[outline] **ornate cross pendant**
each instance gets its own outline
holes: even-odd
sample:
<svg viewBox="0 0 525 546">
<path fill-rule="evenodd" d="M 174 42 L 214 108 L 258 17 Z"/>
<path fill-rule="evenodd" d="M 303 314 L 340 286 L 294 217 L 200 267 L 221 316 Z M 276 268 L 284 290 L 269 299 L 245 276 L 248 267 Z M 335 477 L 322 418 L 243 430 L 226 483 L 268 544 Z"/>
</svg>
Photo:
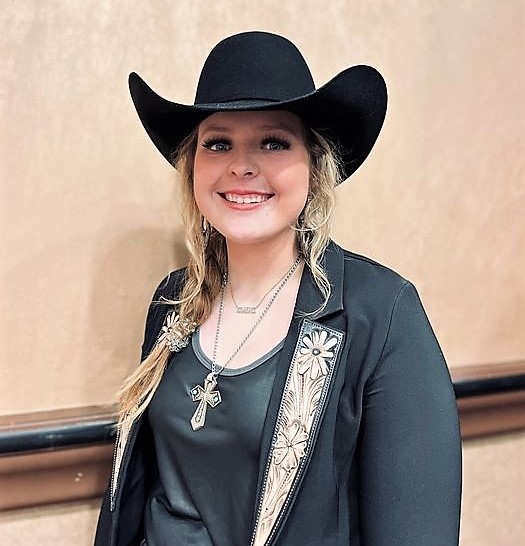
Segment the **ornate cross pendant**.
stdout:
<svg viewBox="0 0 525 546">
<path fill-rule="evenodd" d="M 197 385 L 191 389 L 190 394 L 193 401 L 199 403 L 190 421 L 193 430 L 197 430 L 203 427 L 205 423 L 206 413 L 208 405 L 213 408 L 217 406 L 221 401 L 221 393 L 217 390 L 212 390 L 217 386 L 217 381 L 216 377 L 213 373 L 209 373 L 205 378 L 203 386 Z"/>
</svg>

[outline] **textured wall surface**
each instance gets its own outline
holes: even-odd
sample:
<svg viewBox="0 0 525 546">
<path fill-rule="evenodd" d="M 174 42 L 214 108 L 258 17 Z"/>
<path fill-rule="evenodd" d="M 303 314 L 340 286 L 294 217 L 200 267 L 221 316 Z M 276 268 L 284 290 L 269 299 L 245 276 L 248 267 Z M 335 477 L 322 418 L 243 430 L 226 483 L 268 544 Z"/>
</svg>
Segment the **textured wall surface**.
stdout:
<svg viewBox="0 0 525 546">
<path fill-rule="evenodd" d="M 145 309 L 157 281 L 175 265 L 183 265 L 185 258 L 175 200 L 175 177 L 146 136 L 133 109 L 127 89 L 127 74 L 136 69 L 159 93 L 182 102 L 191 102 L 202 63 L 211 46 L 228 34 L 254 27 L 289 35 L 304 52 L 319 86 L 348 65 L 366 63 L 379 67 L 389 84 L 390 102 L 385 128 L 370 158 L 356 175 L 340 188 L 334 238 L 343 245 L 390 265 L 417 284 L 451 365 L 524 358 L 525 286 L 525 198 L 522 125 L 525 88 L 522 54 L 522 2 L 364 2 L 327 2 L 320 11 L 317 2 L 285 3 L 275 1 L 198 3 L 186 2 L 39 2 L 26 0 L 4 2 L 1 16 L 2 88 L 0 95 L 2 168 L 0 251 L 2 343 L 0 413 L 109 402 L 122 378 L 137 365 Z"/>
<path fill-rule="evenodd" d="M 462 521 L 461 546 L 517 546 L 525 543 L 525 519 L 523 515 L 525 504 L 525 467 L 524 463 L 525 445 L 525 433 L 521 433 L 465 442 L 463 451 L 464 471 L 463 516 Z"/>
<path fill-rule="evenodd" d="M 54 505 L 38 508 L 19 510 L 0 514 L 0 533 L 3 545 L 10 546 L 92 546 L 98 514 L 99 501 L 87 501 L 68 504 Z"/>
<path fill-rule="evenodd" d="M 5 0 L 0 15 L 0 148 L 1 152 L 0 249 L 0 414 L 111 402 L 123 377 L 137 365 L 145 310 L 157 281 L 171 268 L 184 264 L 185 256 L 175 200 L 175 176 L 142 131 L 127 92 L 127 74 L 135 69 L 163 96 L 190 104 L 203 60 L 212 45 L 227 34 L 250 29 L 269 30 L 287 35 L 301 48 L 319 86 L 349 64 L 372 63 L 386 76 L 391 100 L 384 130 L 368 161 L 349 182 L 340 187 L 334 238 L 345 246 L 391 266 L 416 283 L 451 366 L 525 358 L 525 252 L 524 116 L 525 90 L 523 51 L 524 4 L 522 0 L 333 1 L 284 2 L 280 0 L 199 2 L 189 0 L 134 2 Z M 517 522 L 522 517 L 523 499 L 512 497 L 518 479 L 515 468 L 499 464 L 525 454 L 523 437 L 467 445 L 464 545 L 515 544 L 525 533 Z M 0 523 L 15 531 L 11 544 L 32 544 L 31 532 L 53 537 L 53 530 L 84 534 L 93 522 L 94 504 L 14 513 Z M 73 535 L 67 541 L 39 540 L 39 544 L 82 544 Z"/>
</svg>

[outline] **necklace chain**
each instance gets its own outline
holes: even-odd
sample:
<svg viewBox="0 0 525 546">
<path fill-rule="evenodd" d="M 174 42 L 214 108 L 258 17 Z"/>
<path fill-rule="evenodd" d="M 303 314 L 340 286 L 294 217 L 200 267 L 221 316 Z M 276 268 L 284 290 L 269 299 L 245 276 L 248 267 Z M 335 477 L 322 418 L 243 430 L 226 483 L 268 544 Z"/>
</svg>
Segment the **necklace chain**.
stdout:
<svg viewBox="0 0 525 546">
<path fill-rule="evenodd" d="M 226 274 L 222 286 L 216 333 L 214 341 L 212 357 L 212 375 L 217 378 L 239 352 L 257 328 L 271 307 L 280 292 L 294 273 L 301 261 L 300 255 L 286 273 L 272 288 L 277 288 L 257 319 L 234 351 L 221 368 L 217 372 L 217 362 L 216 358 L 224 309 L 224 300 L 226 285 L 228 282 L 228 278 Z M 268 292 L 257 306 L 256 309 L 260 305 L 269 292 Z M 233 300 L 233 292 L 232 297 Z"/>
<path fill-rule="evenodd" d="M 277 280 L 265 293 L 258 303 L 254 306 L 242 305 L 238 305 L 234 295 L 233 288 L 231 281 L 228 283 L 229 285 L 231 297 L 237 313 L 242 314 L 255 314 L 256 311 L 267 297 L 283 280 L 289 273 L 290 269 L 284 273 L 282 277 Z"/>
</svg>

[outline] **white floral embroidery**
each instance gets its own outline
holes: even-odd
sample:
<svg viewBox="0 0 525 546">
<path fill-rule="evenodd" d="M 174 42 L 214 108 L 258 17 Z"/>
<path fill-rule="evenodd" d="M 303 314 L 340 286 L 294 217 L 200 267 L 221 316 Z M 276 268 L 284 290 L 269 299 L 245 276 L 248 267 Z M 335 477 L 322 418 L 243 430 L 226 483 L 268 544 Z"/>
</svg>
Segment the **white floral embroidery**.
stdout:
<svg viewBox="0 0 525 546">
<path fill-rule="evenodd" d="M 180 316 L 174 312 L 172 312 L 167 314 L 165 321 L 158 339 L 158 343 L 164 343 L 167 345 L 171 352 L 178 352 L 188 345 L 190 335 L 195 329 L 195 324 L 191 323 L 187 320 L 180 320 Z"/>
<path fill-rule="evenodd" d="M 297 360 L 298 366 L 298 373 L 303 375 L 309 372 L 310 379 L 315 379 L 321 376 L 325 376 L 328 372 L 328 366 L 326 360 L 333 358 L 334 354 L 332 350 L 338 343 L 338 339 L 334 336 L 328 337 L 328 332 L 325 330 L 313 330 L 310 335 L 305 335 L 302 339 L 302 343 Z"/>
<path fill-rule="evenodd" d="M 297 478 L 305 469 L 317 430 L 320 425 L 320 413 L 325 405 L 329 391 L 328 387 L 333 378 L 337 356 L 340 350 L 343 337 L 343 333 L 305 319 L 301 328 L 289 370 L 280 406 L 270 454 L 262 487 L 262 495 L 256 517 L 256 524 L 250 546 L 266 546 L 271 540 L 272 534 L 284 510 L 291 505 L 287 503 L 297 483 Z"/>
<path fill-rule="evenodd" d="M 274 460 L 275 464 L 282 467 L 287 472 L 294 469 L 298 466 L 299 462 L 304 455 L 308 438 L 308 435 L 305 424 L 295 419 L 290 425 L 279 430 L 276 442 L 274 446 Z"/>
</svg>

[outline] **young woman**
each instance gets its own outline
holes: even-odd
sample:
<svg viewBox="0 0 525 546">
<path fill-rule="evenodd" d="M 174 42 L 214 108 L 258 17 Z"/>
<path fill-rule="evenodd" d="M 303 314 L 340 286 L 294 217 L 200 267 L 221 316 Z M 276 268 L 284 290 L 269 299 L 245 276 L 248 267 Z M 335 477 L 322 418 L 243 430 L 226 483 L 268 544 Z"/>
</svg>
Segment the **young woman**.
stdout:
<svg viewBox="0 0 525 546">
<path fill-rule="evenodd" d="M 157 288 L 147 319 L 141 366 L 128 378 L 121 393 L 121 412 L 112 478 L 101 511 L 95 545 L 307 546 L 454 546 L 458 541 L 461 469 L 460 442 L 455 401 L 446 364 L 415 290 L 409 282 L 382 265 L 341 249 L 328 238 L 336 185 L 351 175 L 364 161 L 379 134 L 386 110 L 386 91 L 381 75 L 368 65 L 349 68 L 316 91 L 307 65 L 292 42 L 270 33 L 250 32 L 228 37 L 212 50 L 202 70 L 194 105 L 187 106 L 163 100 L 135 74 L 130 74 L 130 92 L 144 127 L 159 150 L 177 168 L 190 258 L 187 268 L 170 274 Z"/>
</svg>

